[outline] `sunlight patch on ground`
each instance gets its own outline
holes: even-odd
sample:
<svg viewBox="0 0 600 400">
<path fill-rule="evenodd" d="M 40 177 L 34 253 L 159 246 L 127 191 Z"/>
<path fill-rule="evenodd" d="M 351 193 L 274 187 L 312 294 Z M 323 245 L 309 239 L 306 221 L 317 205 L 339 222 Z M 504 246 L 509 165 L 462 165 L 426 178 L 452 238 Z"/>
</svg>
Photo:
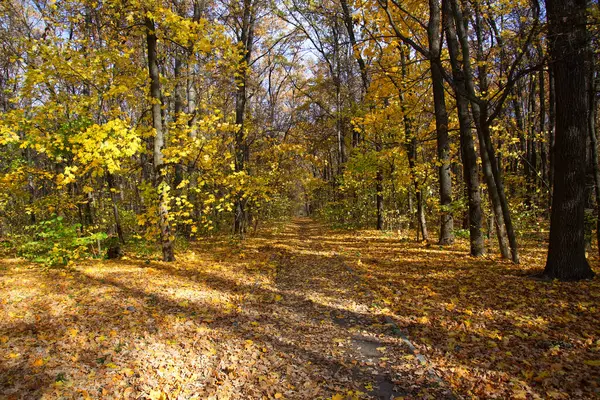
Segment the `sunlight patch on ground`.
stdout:
<svg viewBox="0 0 600 400">
<path fill-rule="evenodd" d="M 129 257 L 123 260 L 82 262 L 69 269 L 44 270 L 13 259 L 0 261 L 0 393 L 7 396 L 19 394 L 39 398 L 134 398 L 167 395 L 171 398 L 275 398 L 329 398 L 338 394 L 369 397 L 393 385 L 407 398 L 443 397 L 446 389 L 461 395 L 489 398 L 591 398 L 599 394 L 600 327 L 598 280 L 573 284 L 533 281 L 525 275 L 543 267 L 538 242 L 523 242 L 523 266 L 499 261 L 496 254 L 478 260 L 467 255 L 467 242 L 460 241 L 447 252 L 433 245 L 398 240 L 370 231 L 365 234 L 330 231 L 308 220 L 300 220 L 278 231 L 267 231 L 240 244 L 225 239 L 201 240 L 172 263 Z M 402 337 L 408 338 L 418 353 L 411 351 Z M 424 367 L 417 354 L 428 360 Z"/>
</svg>

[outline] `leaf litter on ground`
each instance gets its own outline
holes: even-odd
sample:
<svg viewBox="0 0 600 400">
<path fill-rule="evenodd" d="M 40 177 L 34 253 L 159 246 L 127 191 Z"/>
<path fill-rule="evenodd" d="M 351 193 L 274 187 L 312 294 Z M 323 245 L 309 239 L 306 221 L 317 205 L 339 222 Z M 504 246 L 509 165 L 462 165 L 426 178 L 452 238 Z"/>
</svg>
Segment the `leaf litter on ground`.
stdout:
<svg viewBox="0 0 600 400">
<path fill-rule="evenodd" d="M 180 254 L 175 264 L 128 257 L 122 260 L 80 262 L 67 269 L 44 270 L 16 258 L 0 260 L 0 395 L 7 398 L 256 399 L 421 399 L 485 398 L 560 399 L 600 397 L 600 337 L 598 301 L 600 293 L 598 280 L 575 283 L 543 282 L 526 277 L 543 267 L 545 245 L 539 240 L 527 240 L 521 265 L 512 265 L 492 256 L 481 259 L 467 257 L 466 241 L 442 248 L 371 231 L 352 232 L 332 231 L 308 219 L 298 219 L 291 223 L 267 230 L 233 247 L 226 238 L 202 239 Z"/>
</svg>

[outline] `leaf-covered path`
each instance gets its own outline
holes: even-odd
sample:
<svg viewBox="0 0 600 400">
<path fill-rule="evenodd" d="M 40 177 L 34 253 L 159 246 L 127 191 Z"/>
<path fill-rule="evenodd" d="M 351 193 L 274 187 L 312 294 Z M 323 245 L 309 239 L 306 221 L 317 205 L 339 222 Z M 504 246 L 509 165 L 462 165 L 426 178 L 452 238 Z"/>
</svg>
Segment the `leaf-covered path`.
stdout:
<svg viewBox="0 0 600 400">
<path fill-rule="evenodd" d="M 250 303 L 246 306 L 252 315 L 256 315 L 263 334 L 258 336 L 258 340 L 264 340 L 273 332 L 278 332 L 275 336 L 266 340 L 276 347 L 281 347 L 289 366 L 310 366 L 293 371 L 293 367 L 288 369 L 289 375 L 310 373 L 309 387 L 318 382 L 314 392 L 297 393 L 298 398 L 316 398 L 324 388 L 331 394 L 350 398 L 370 395 L 375 398 L 387 399 L 405 396 L 419 396 L 427 393 L 445 396 L 435 376 L 430 376 L 399 332 L 394 333 L 395 324 L 378 313 L 374 313 L 374 298 L 367 287 L 362 283 L 355 270 L 348 266 L 341 254 L 348 250 L 343 241 L 338 242 L 326 233 L 321 226 L 309 220 L 297 220 L 273 241 L 269 250 L 275 250 L 272 256 L 277 267 L 273 287 L 273 302 Z M 272 294 L 267 291 L 266 299 Z M 292 377 L 291 382 L 298 380 Z"/>
<path fill-rule="evenodd" d="M 334 232 L 308 219 L 297 219 L 290 223 L 273 227 L 241 243 L 224 238 L 203 240 L 180 252 L 176 263 L 165 263 L 148 258 L 126 257 L 122 260 L 83 262 L 66 269 L 43 270 L 18 259 L 0 260 L 0 398 L 52 399 L 56 398 L 247 399 L 278 398 L 296 399 L 485 398 L 594 398 L 599 394 L 600 342 L 597 299 L 600 295 L 598 280 L 573 284 L 539 282 L 523 277 L 541 266 L 544 246 L 531 242 L 523 254 L 523 267 L 500 262 L 493 257 L 476 260 L 465 256 L 464 242 L 443 250 L 378 232 Z"/>
</svg>

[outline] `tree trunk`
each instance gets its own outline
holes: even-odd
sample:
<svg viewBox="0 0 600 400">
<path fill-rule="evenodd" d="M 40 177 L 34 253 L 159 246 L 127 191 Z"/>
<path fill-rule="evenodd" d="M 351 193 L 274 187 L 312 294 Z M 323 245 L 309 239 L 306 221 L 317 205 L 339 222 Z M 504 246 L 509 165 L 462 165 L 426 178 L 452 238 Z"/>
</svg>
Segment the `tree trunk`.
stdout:
<svg viewBox="0 0 600 400">
<path fill-rule="evenodd" d="M 461 156 L 463 163 L 463 170 L 468 198 L 469 214 L 470 252 L 472 256 L 482 256 L 485 252 L 483 235 L 481 230 L 482 226 L 481 196 L 479 188 L 479 179 L 477 161 L 470 124 L 469 101 L 466 96 L 466 86 L 464 73 L 458 61 L 459 47 L 456 37 L 456 32 L 452 16 L 450 0 L 443 0 L 443 23 L 446 34 L 452 67 L 452 73 L 456 88 L 455 93 L 458 111 L 460 138 Z"/>
<path fill-rule="evenodd" d="M 424 207 L 424 201 L 421 184 L 416 174 L 417 142 L 411 119 L 407 112 L 404 100 L 404 93 L 403 89 L 399 89 L 399 99 L 400 99 L 404 125 L 406 146 L 410 172 L 414 187 L 417 201 L 417 221 L 418 225 L 417 240 L 418 240 L 420 231 L 422 240 L 428 241 L 429 239 L 426 223 Z M 408 75 L 407 66 L 408 65 L 407 54 L 405 53 L 404 46 L 400 45 L 399 47 L 401 58 L 402 77 L 404 82 Z"/>
<path fill-rule="evenodd" d="M 174 69 L 175 89 L 174 98 L 174 121 L 176 125 L 183 111 L 183 88 L 181 82 L 181 70 L 182 66 L 181 57 L 179 54 L 175 54 Z M 173 186 L 178 192 L 179 190 L 177 189 L 183 180 L 184 168 L 184 164 L 180 161 L 175 167 L 175 174 L 173 182 Z"/>
<path fill-rule="evenodd" d="M 237 38 L 240 44 L 241 48 L 236 89 L 235 107 L 236 125 L 238 125 L 238 130 L 235 136 L 235 170 L 238 172 L 246 171 L 246 165 L 249 160 L 249 146 L 245 132 L 245 117 L 247 98 L 247 86 L 248 70 L 252 55 L 252 48 L 254 37 L 255 10 L 251 0 L 244 0 L 239 34 Z M 247 200 L 242 192 L 237 194 L 235 203 L 234 226 L 234 233 L 238 235 L 243 236 L 246 231 L 247 225 Z"/>
<path fill-rule="evenodd" d="M 125 241 L 120 219 L 115 192 L 114 177 L 111 173 L 107 173 L 106 177 L 113 210 L 113 214 L 114 218 L 116 232 L 120 242 L 125 245 Z"/>
<path fill-rule="evenodd" d="M 448 115 L 445 102 L 445 95 L 443 77 L 439 61 L 441 50 L 441 28 L 440 23 L 441 13 L 439 0 L 429 0 L 430 17 L 428 26 L 429 49 L 431 54 L 430 67 L 433 91 L 434 109 L 436 124 L 437 148 L 438 161 L 439 165 L 438 170 L 440 201 L 440 228 L 439 245 L 447 245 L 453 243 L 454 239 L 454 225 L 452 212 L 451 208 L 452 204 L 452 183 L 450 171 L 450 142 L 448 132 Z"/>
<path fill-rule="evenodd" d="M 468 39 L 465 28 L 465 24 L 460 6 L 456 0 L 453 0 L 453 12 L 462 51 L 465 83 L 468 93 L 471 98 L 471 106 L 479 140 L 482 167 L 488 188 L 494 214 L 500 250 L 503 258 L 511 258 L 514 263 L 519 263 L 516 239 L 512 225 L 508 204 L 505 197 L 501 176 L 496 161 L 496 156 L 491 138 L 490 125 L 487 101 L 475 101 L 476 95 L 473 74 L 470 62 L 470 56 Z M 477 59 L 483 61 L 484 57 L 483 50 L 483 37 L 481 29 L 482 23 L 476 9 L 476 22 L 475 26 L 477 38 Z M 478 63 L 480 91 L 488 92 L 487 69 L 484 64 Z"/>
<path fill-rule="evenodd" d="M 576 280 L 592 278 L 594 274 L 585 256 L 584 215 L 585 166 L 586 140 L 588 136 L 588 116 L 589 112 L 587 63 L 588 59 L 587 0 L 545 0 L 548 18 L 548 35 L 552 68 L 555 75 L 556 105 L 555 161 L 553 201 L 551 214 L 550 238 L 547 262 L 543 276 L 551 279 Z"/>
<path fill-rule="evenodd" d="M 169 262 L 175 260 L 168 213 L 168 185 L 165 180 L 163 172 L 163 157 L 162 150 L 164 143 L 164 135 L 161 112 L 161 106 L 160 79 L 157 58 L 157 38 L 155 32 L 155 27 L 153 19 L 146 17 L 145 19 L 149 76 L 151 85 L 150 90 L 150 95 L 152 103 L 152 116 L 155 133 L 153 145 L 154 186 L 158 192 L 159 226 L 163 257 L 163 260 Z"/>
<path fill-rule="evenodd" d="M 354 30 L 354 24 L 352 16 L 352 12 L 348 4 L 347 0 L 340 0 L 342 8 L 344 21 L 348 34 L 349 41 L 352 47 L 353 53 L 359 68 L 361 79 L 363 95 L 363 98 L 366 93 L 369 86 L 369 80 L 367 72 L 367 67 L 361 53 L 357 48 L 357 42 Z"/>
</svg>

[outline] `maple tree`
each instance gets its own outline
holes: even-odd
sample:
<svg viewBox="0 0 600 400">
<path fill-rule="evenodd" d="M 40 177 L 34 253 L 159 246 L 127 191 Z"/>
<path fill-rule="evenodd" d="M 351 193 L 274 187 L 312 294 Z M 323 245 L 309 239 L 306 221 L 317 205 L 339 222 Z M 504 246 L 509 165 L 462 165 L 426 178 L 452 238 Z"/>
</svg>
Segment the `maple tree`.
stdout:
<svg viewBox="0 0 600 400">
<path fill-rule="evenodd" d="M 597 136 L 600 60 L 598 54 L 600 11 L 597 2 L 539 0 L 324 0 L 7 0 L 0 2 L 0 280 L 5 296 L 0 299 L 0 357 L 9 367 L 0 369 L 0 394 L 9 396 L 179 398 L 315 398 L 354 399 L 374 397 L 591 398 L 598 393 L 597 282 L 594 278 L 600 237 L 600 173 Z M 199 362 L 186 363 L 185 352 L 192 352 Z"/>
</svg>

